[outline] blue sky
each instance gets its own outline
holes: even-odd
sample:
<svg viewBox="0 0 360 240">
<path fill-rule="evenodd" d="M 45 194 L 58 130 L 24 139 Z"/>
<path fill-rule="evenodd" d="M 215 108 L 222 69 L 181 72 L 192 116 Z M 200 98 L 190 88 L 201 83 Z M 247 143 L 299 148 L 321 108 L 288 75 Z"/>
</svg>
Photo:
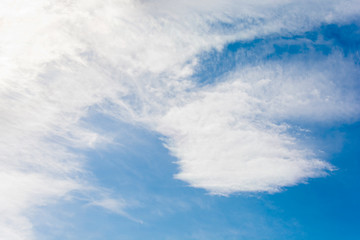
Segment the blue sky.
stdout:
<svg viewBox="0 0 360 240">
<path fill-rule="evenodd" d="M 236 194 L 226 197 L 208 195 L 204 190 L 191 188 L 186 184 L 178 180 L 174 180 L 173 176 L 177 171 L 176 165 L 171 163 L 175 160 L 162 145 L 156 134 L 125 126 L 119 128 L 131 129 L 131 141 L 121 149 L 109 149 L 89 153 L 91 172 L 96 176 L 98 183 L 117 193 L 126 193 L 127 198 L 135 205 L 129 207 L 128 212 L 136 221 L 100 209 L 84 206 L 83 202 L 72 201 L 63 206 L 55 205 L 49 212 L 57 218 L 57 231 L 54 232 L 54 226 L 48 227 L 43 223 L 38 227 L 42 235 L 39 239 L 77 239 L 81 238 L 92 239 L 140 239 L 144 238 L 165 239 L 324 239 L 356 239 L 359 235 L 358 203 L 360 199 L 359 188 L 359 123 L 348 126 L 342 126 L 335 129 L 327 129 L 320 132 L 322 139 L 333 148 L 334 144 L 342 146 L 327 159 L 339 169 L 326 178 L 311 180 L 306 184 L 288 188 L 281 193 L 271 194 L 258 193 L 244 194 Z M 143 223 L 135 222 L 141 219 Z M 68 209 L 64 214 L 63 208 Z"/>
<path fill-rule="evenodd" d="M 121 240 L 154 239 L 193 240 L 232 239 L 240 240 L 319 239 L 359 239 L 360 164 L 360 98 L 360 2 L 356 0 L 342 1 L 217 1 L 134 1 L 130 0 L 102 1 L 97 0 L 72 2 L 40 0 L 32 3 L 21 1 L 1 3 L 0 44 L 2 76 L 0 88 L 0 149 L 2 153 L 0 176 L 0 239 L 18 240 L 97 239 Z"/>
</svg>

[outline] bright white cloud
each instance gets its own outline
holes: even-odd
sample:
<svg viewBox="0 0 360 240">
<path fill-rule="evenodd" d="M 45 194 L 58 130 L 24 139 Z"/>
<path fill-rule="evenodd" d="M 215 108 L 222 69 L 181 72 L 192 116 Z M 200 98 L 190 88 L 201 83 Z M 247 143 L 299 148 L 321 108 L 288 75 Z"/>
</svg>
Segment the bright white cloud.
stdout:
<svg viewBox="0 0 360 240">
<path fill-rule="evenodd" d="M 69 148 L 81 149 L 94 147 L 108 139 L 86 128 L 82 122 L 91 107 L 127 122 L 141 124 L 168 137 L 169 148 L 178 157 L 181 168 L 178 178 L 217 194 L 226 194 L 236 191 L 276 191 L 281 187 L 295 184 L 307 178 L 322 175 L 329 165 L 316 159 L 311 150 L 306 150 L 276 122 L 301 115 L 314 121 L 314 113 L 322 112 L 315 117 L 318 121 L 334 119 L 340 108 L 346 114 L 343 120 L 356 117 L 359 109 L 351 104 L 353 97 L 344 98 L 347 88 L 338 91 L 337 85 L 328 86 L 319 71 L 311 71 L 321 76 L 301 77 L 304 81 L 295 86 L 297 71 L 277 77 L 278 72 L 269 70 L 272 66 L 242 72 L 235 80 L 207 89 L 199 89 L 188 79 L 194 71 L 199 53 L 214 48 L 220 50 L 228 41 L 251 39 L 255 37 L 308 30 L 324 22 L 347 21 L 360 11 L 358 1 L 236 1 L 159 1 L 137 1 L 125 0 L 111 1 L 81 0 L 76 2 L 55 0 L 49 1 L 4 0 L 0 4 L 0 133 L 1 168 L 0 176 L 1 202 L 0 239 L 32 239 L 31 225 L 26 213 L 31 209 L 65 197 L 73 191 L 87 191 L 82 159 Z M 120 205 L 99 200 L 97 205 L 120 212 Z M 306 91 L 315 84 L 317 91 Z M 300 88 L 300 94 L 292 93 Z M 334 109 L 330 103 L 337 103 Z M 261 152 L 256 149 L 261 144 Z"/>
<path fill-rule="evenodd" d="M 193 95 L 181 106 L 173 107 L 159 122 L 158 131 L 167 136 L 167 146 L 179 160 L 180 171 L 176 178 L 189 182 L 191 186 L 200 187 L 208 190 L 212 193 L 225 195 L 236 192 L 244 192 L 261 191 L 274 192 L 279 191 L 282 187 L 294 185 L 311 177 L 323 176 L 332 166 L 316 158 L 315 149 L 295 138 L 289 132 L 298 131 L 285 121 L 298 122 L 314 122 L 319 121 L 327 124 L 339 121 L 358 119 L 360 106 L 356 90 L 347 89 L 347 96 L 343 92 L 343 86 L 350 82 L 353 77 L 353 73 L 349 73 L 340 76 L 332 70 L 325 71 L 324 67 L 331 70 L 334 65 L 332 59 L 319 64 L 311 63 L 305 65 L 296 64 L 296 68 L 286 68 L 287 64 L 271 64 L 243 69 L 218 85 L 200 91 Z M 346 66 L 350 72 L 353 66 L 344 64 L 339 57 L 336 62 L 337 66 Z M 300 131 L 297 137 L 301 137 Z"/>
</svg>

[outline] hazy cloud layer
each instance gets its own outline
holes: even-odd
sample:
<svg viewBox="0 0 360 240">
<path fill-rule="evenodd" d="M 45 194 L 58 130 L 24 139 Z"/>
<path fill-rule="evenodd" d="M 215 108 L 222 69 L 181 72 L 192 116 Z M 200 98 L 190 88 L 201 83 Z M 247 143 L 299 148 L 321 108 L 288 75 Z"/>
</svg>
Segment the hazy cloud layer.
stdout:
<svg viewBox="0 0 360 240">
<path fill-rule="evenodd" d="M 200 88 L 191 79 L 202 52 L 214 49 L 221 51 L 226 43 L 237 40 L 249 40 L 270 35 L 303 32 L 325 23 L 350 21 L 359 11 L 360 5 L 358 1 L 233 1 L 132 1 L 128 0 L 110 1 L 85 0 L 81 1 L 4 1 L 0 5 L 0 117 L 0 149 L 1 153 L 0 187 L 2 194 L 0 198 L 0 239 L 32 239 L 31 223 L 26 216 L 29 209 L 66 197 L 73 191 L 87 191 L 92 188 L 86 181 L 82 157 L 72 151 L 95 147 L 112 140 L 87 128 L 82 122 L 92 108 L 123 121 L 142 125 L 166 136 L 169 149 L 179 158 L 180 171 L 177 177 L 196 187 L 202 187 L 216 194 L 227 194 L 239 191 L 277 191 L 282 187 L 296 184 L 308 178 L 322 175 L 332 166 L 316 158 L 312 150 L 288 133 L 286 121 L 300 117 L 312 121 L 352 121 L 358 118 L 359 108 L 354 103 L 357 98 L 342 81 L 353 80 L 347 73 L 353 71 L 352 65 L 339 54 L 314 67 L 306 74 L 307 65 L 299 69 L 283 62 L 240 69 L 232 76 L 226 77 L 221 84 Z M 123 214 L 122 205 L 111 200 L 96 200 L 98 207 L 110 203 L 106 208 Z M 339 74 L 331 69 L 334 65 L 332 61 L 339 62 L 347 71 Z M 330 69 L 323 74 L 322 64 Z M 335 79 L 331 85 L 328 79 Z"/>
</svg>

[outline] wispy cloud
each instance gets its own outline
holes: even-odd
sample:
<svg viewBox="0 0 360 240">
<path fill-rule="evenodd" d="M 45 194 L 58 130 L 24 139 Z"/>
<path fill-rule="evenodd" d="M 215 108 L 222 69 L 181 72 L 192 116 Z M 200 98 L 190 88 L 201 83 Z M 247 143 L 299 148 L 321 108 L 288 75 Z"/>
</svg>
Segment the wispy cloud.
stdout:
<svg viewBox="0 0 360 240">
<path fill-rule="evenodd" d="M 286 186 L 290 186 L 304 181 L 310 177 L 316 177 L 325 175 L 327 170 L 334 168 L 329 164 L 316 158 L 317 149 L 302 142 L 302 132 L 297 132 L 296 127 L 303 122 L 319 122 L 327 124 L 337 122 L 358 119 L 360 106 L 358 102 L 357 92 L 347 89 L 347 94 L 343 95 L 342 90 L 346 80 L 350 82 L 354 76 L 350 73 L 353 66 L 344 64 L 350 69 L 343 75 L 327 69 L 333 69 L 335 63 L 339 66 L 343 64 L 340 57 L 334 62 L 331 58 L 327 61 L 304 66 L 297 64 L 295 68 L 288 68 L 287 64 L 279 65 L 275 63 L 242 69 L 218 85 L 208 87 L 190 96 L 186 102 L 173 108 L 159 120 L 158 131 L 167 136 L 167 146 L 179 160 L 180 172 L 176 177 L 189 182 L 192 186 L 205 188 L 214 194 L 227 194 L 235 192 L 243 192 L 260 191 L 275 192 Z"/>
<path fill-rule="evenodd" d="M 191 79 L 200 53 L 211 49 L 221 50 L 229 41 L 250 39 L 275 34 L 304 31 L 325 22 L 347 21 L 360 11 L 358 1 L 261 1 L 249 3 L 245 1 L 181 1 L 170 3 L 166 1 L 132 1 L 128 0 L 110 1 L 16 1 L 1 1 L 0 38 L 0 60 L 1 74 L 0 93 L 1 169 L 0 173 L 1 205 L 0 239 L 32 239 L 31 222 L 25 217 L 28 210 L 65 197 L 73 191 L 85 191 L 89 189 L 82 157 L 74 151 L 94 147 L 109 139 L 87 128 L 82 122 L 92 107 L 105 114 L 158 131 L 167 137 L 170 150 L 178 157 L 181 170 L 177 177 L 217 194 L 227 194 L 235 191 L 276 191 L 281 187 L 295 184 L 307 178 L 323 175 L 330 165 L 317 159 L 311 150 L 299 144 L 279 121 L 301 116 L 313 120 L 341 119 L 356 118 L 359 109 L 351 104 L 351 97 L 347 97 L 348 89 L 338 90 L 337 86 L 326 86 L 319 71 L 312 70 L 310 77 L 304 76 L 301 71 L 291 71 L 286 74 L 273 70 L 271 65 L 237 72 L 238 76 L 226 83 L 200 90 Z M 105 200 L 96 204 L 115 211 L 122 211 L 117 204 Z M 317 86 L 314 91 L 308 92 L 309 86 Z"/>
<path fill-rule="evenodd" d="M 129 206 L 129 203 L 122 199 L 108 198 L 102 198 L 102 199 L 90 202 L 89 205 L 90 206 L 95 206 L 100 207 L 109 211 L 112 213 L 118 214 L 123 216 L 133 221 L 138 223 L 143 224 L 143 221 L 139 219 L 137 219 L 130 215 L 126 212 L 126 208 L 130 207 Z"/>
</svg>

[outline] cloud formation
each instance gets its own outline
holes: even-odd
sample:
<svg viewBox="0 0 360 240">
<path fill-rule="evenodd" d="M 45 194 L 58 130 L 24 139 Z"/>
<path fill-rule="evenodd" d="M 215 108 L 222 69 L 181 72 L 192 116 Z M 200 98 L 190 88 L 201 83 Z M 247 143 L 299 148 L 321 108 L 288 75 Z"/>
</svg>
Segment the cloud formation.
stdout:
<svg viewBox="0 0 360 240">
<path fill-rule="evenodd" d="M 345 64 L 349 69 L 349 73 L 340 76 L 332 71 L 324 71 L 323 66 L 330 70 L 334 65 L 335 61 L 329 60 L 317 66 L 315 62 L 311 68 L 309 64 L 302 66 L 298 63 L 296 68 L 288 68 L 287 64 L 278 65 L 274 64 L 252 67 L 243 69 L 218 85 L 209 87 L 196 93 L 184 105 L 174 107 L 161 118 L 158 131 L 167 136 L 167 146 L 170 150 L 179 160 L 180 172 L 176 177 L 187 182 L 192 186 L 204 188 L 214 194 L 226 195 L 236 192 L 256 192 L 260 191 L 275 192 L 286 186 L 291 186 L 304 181 L 308 178 L 323 176 L 329 170 L 334 169 L 331 165 L 318 159 L 316 155 L 317 150 L 303 142 L 301 136 L 305 136 L 304 129 L 298 128 L 301 122 L 318 122 L 326 124 L 354 119 L 358 119 L 359 111 L 357 92 L 347 89 L 347 95 L 343 95 L 342 91 L 344 83 L 342 79 L 351 79 L 351 64 Z M 337 58 L 336 64 L 341 65 L 341 59 Z"/>
<path fill-rule="evenodd" d="M 84 159 L 76 152 L 112 141 L 90 129 L 83 122 L 89 112 L 95 110 L 118 119 L 157 131 L 167 137 L 167 146 L 179 160 L 180 170 L 178 178 L 216 194 L 227 194 L 240 191 L 277 191 L 282 187 L 296 184 L 310 177 L 322 176 L 332 166 L 316 158 L 314 152 L 289 133 L 285 122 L 299 117 L 314 121 L 346 121 L 357 119 L 360 108 L 353 104 L 357 98 L 340 80 L 329 85 L 327 80 L 337 75 L 335 71 L 329 71 L 324 75 L 321 70 L 321 64 L 304 75 L 306 66 L 299 70 L 281 62 L 275 64 L 238 69 L 234 75 L 223 79 L 223 83 L 201 88 L 191 78 L 201 57 L 201 53 L 214 49 L 220 52 L 230 41 L 245 40 L 277 34 L 284 35 L 305 31 L 326 23 L 351 21 L 359 11 L 359 1 L 251 1 L 163 1 L 136 1 L 126 0 L 110 1 L 82 0 L 74 2 L 57 0 L 32 2 L 18 0 L 1 2 L 0 37 L 0 58 L 1 78 L 0 93 L 1 169 L 0 174 L 1 204 L 0 239 L 32 239 L 31 223 L 26 216 L 29 210 L 66 197 L 73 191 L 85 191 L 90 188 L 84 168 Z M 351 63 L 347 63 L 340 54 L 334 60 L 349 70 L 338 76 L 347 80 L 346 72 L 353 70 Z M 122 212 L 116 202 L 109 200 L 115 211 Z M 333 67 L 333 63 L 324 62 L 324 67 Z"/>
</svg>

